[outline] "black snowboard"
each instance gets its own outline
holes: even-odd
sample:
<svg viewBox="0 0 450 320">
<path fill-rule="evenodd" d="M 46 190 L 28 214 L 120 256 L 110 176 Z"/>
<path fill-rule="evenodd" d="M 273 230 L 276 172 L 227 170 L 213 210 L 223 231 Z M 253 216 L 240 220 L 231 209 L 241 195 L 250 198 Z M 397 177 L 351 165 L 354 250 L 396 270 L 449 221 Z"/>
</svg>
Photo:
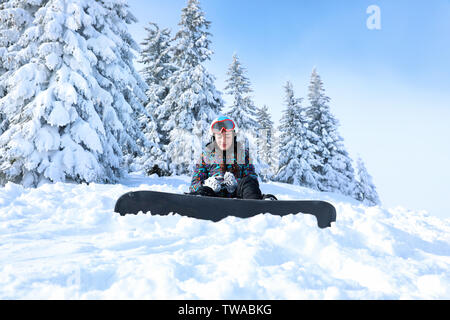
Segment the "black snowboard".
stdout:
<svg viewBox="0 0 450 320">
<path fill-rule="evenodd" d="M 117 200 L 114 211 L 120 213 L 122 216 L 128 214 L 136 214 L 140 212 L 147 213 L 149 210 L 152 215 L 167 215 L 172 212 L 184 216 L 200 219 L 208 220 L 216 222 L 229 216 L 244 218 L 252 217 L 261 213 L 269 213 L 281 216 L 300 213 L 311 214 L 317 218 L 318 226 L 322 228 L 330 227 L 332 222 L 336 221 L 336 211 L 333 205 L 325 201 L 305 200 L 267 200 L 233 199 L 183 194 L 179 194 L 151 191 L 137 191 L 124 194 Z"/>
</svg>

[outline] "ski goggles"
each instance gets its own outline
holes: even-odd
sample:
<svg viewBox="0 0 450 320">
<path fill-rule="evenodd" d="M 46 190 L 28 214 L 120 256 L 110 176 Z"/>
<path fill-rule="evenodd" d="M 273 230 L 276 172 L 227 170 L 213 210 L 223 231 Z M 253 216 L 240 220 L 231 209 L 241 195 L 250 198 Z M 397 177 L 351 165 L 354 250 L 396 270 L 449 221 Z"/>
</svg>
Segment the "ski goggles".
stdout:
<svg viewBox="0 0 450 320">
<path fill-rule="evenodd" d="M 223 129 L 226 132 L 231 131 L 235 129 L 235 125 L 233 121 L 230 119 L 225 119 L 223 120 L 218 121 L 214 122 L 211 126 L 211 129 L 213 133 L 221 133 Z"/>
</svg>

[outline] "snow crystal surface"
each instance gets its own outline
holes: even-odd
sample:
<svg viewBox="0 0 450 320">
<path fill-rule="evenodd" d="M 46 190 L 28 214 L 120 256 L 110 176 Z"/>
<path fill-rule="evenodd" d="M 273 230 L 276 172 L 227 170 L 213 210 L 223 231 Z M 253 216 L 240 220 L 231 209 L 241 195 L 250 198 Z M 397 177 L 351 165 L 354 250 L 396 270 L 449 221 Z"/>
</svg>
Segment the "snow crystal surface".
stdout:
<svg viewBox="0 0 450 320">
<path fill-rule="evenodd" d="M 327 229 L 319 229 L 313 216 L 300 214 L 281 217 L 268 214 L 262 214 L 249 219 L 230 217 L 217 223 L 173 215 L 168 216 L 132 215 L 122 217 L 113 210 L 116 199 L 125 192 L 136 190 L 149 190 L 179 193 L 189 190 L 190 176 L 161 177 L 132 174 L 117 185 L 97 184 L 70 184 L 66 183 L 44 184 L 37 188 L 27 188 L 11 183 L 0 189 L 0 299 L 269 299 L 449 299 L 450 294 L 450 221 L 429 216 L 426 212 L 416 212 L 403 208 L 368 207 L 352 199 L 330 193 L 321 193 L 297 186 L 274 182 L 261 184 L 262 193 L 274 193 L 280 200 L 295 199 L 322 199 L 332 202 L 337 208 L 337 222 Z"/>
</svg>

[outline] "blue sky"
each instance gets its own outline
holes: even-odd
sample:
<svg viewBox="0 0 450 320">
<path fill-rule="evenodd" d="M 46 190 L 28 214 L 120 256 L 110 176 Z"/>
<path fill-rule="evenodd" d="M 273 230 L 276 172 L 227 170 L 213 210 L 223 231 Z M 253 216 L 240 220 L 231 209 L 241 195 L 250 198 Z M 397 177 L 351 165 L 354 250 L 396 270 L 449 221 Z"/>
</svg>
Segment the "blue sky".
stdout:
<svg viewBox="0 0 450 320">
<path fill-rule="evenodd" d="M 202 0 L 201 5 L 211 25 L 213 57 L 205 64 L 209 71 L 216 76 L 216 87 L 223 92 L 225 85 L 226 72 L 234 53 L 238 54 L 252 84 L 254 100 L 259 107 L 267 103 L 276 125 L 281 117 L 284 96 L 283 87 L 287 80 L 292 82 L 297 96 L 306 98 L 311 68 L 316 67 L 323 80 L 332 111 L 340 123 L 340 132 L 352 157 L 361 156 L 374 180 L 384 205 L 388 207 L 401 206 L 416 210 L 427 210 L 430 214 L 443 218 L 450 218 L 450 203 L 447 199 L 450 189 L 450 54 L 450 0 L 417 1 L 395 0 L 384 1 L 284 0 L 279 1 L 257 0 Z M 186 4 L 186 0 L 129 0 L 130 9 L 140 22 L 129 27 L 136 41 L 140 42 L 145 36 L 144 26 L 151 21 L 177 32 L 181 11 Z M 380 30 L 368 30 L 366 23 L 370 15 L 366 11 L 371 4 L 380 8 Z"/>
</svg>

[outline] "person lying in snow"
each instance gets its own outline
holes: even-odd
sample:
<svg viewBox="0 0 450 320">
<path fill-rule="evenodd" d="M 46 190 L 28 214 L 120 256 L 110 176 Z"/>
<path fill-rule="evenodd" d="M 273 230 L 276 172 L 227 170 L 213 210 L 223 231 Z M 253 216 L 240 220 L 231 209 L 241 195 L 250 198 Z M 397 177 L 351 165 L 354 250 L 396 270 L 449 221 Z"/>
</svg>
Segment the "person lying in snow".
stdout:
<svg viewBox="0 0 450 320">
<path fill-rule="evenodd" d="M 201 160 L 196 165 L 189 190 L 190 194 L 206 196 L 232 198 L 251 199 L 277 200 L 275 196 L 268 194 L 262 194 L 259 186 L 258 177 L 255 171 L 255 167 L 250 160 L 249 151 L 248 147 L 242 148 L 242 144 L 237 140 L 238 129 L 234 121 L 228 117 L 223 116 L 216 119 L 211 123 L 210 130 L 211 140 L 206 146 L 202 153 Z"/>
</svg>

